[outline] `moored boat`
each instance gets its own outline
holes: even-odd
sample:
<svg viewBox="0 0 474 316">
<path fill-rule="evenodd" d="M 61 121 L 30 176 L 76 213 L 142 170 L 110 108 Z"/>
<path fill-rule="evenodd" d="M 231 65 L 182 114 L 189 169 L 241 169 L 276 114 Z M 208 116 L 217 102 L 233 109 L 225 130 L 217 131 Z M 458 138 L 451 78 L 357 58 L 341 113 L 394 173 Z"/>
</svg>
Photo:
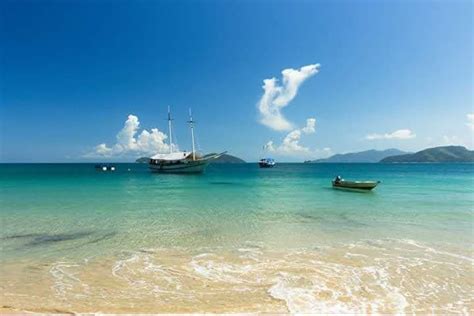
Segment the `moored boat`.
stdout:
<svg viewBox="0 0 474 316">
<path fill-rule="evenodd" d="M 209 154 L 203 156 L 196 152 L 195 148 L 194 133 L 194 123 L 190 110 L 190 119 L 188 122 L 190 126 L 192 139 L 192 151 L 173 151 L 171 120 L 172 121 L 170 110 L 168 107 L 169 146 L 170 152 L 165 154 L 161 153 L 152 156 L 149 161 L 149 166 L 152 171 L 164 173 L 203 173 L 210 162 L 225 153 L 215 154 Z"/>
<path fill-rule="evenodd" d="M 221 156 L 224 153 L 218 154 L 212 154 L 201 156 L 195 153 L 182 151 L 183 152 L 175 152 L 168 154 L 158 154 L 150 158 L 149 166 L 152 171 L 166 173 L 200 173 L 204 172 L 209 163 L 213 160 Z"/>
<path fill-rule="evenodd" d="M 351 181 L 345 180 L 338 176 L 332 182 L 332 186 L 335 188 L 351 189 L 360 190 L 366 190 L 368 191 L 373 189 L 381 182 L 379 181 Z"/>
<path fill-rule="evenodd" d="M 276 163 L 275 163 L 274 159 L 270 158 L 262 158 L 261 160 L 260 158 L 259 164 L 260 168 L 270 168 L 274 167 Z"/>
</svg>

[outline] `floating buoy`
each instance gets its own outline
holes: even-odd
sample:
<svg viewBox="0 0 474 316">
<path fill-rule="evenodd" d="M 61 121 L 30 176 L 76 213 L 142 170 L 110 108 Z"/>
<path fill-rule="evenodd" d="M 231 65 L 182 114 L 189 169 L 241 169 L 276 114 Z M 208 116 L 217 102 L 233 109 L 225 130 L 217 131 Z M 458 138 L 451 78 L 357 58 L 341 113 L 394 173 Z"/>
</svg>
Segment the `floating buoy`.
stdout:
<svg viewBox="0 0 474 316">
<path fill-rule="evenodd" d="M 105 171 L 114 171 L 116 170 L 115 166 L 107 165 L 97 165 L 95 166 L 96 170 Z"/>
</svg>

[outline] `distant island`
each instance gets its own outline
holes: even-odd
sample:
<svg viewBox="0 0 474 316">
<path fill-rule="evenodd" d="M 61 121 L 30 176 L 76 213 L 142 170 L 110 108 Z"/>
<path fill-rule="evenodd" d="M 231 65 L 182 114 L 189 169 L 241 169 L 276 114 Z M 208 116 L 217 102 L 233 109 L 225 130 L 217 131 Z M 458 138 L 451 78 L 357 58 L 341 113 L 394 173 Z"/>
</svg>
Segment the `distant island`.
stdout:
<svg viewBox="0 0 474 316">
<path fill-rule="evenodd" d="M 390 156 L 385 158 L 380 161 L 382 163 L 431 163 L 454 162 L 474 162 L 474 151 L 469 150 L 462 146 L 444 146 L 440 147 L 437 147 L 425 149 L 415 153 L 411 154 L 407 154 Z"/>
<path fill-rule="evenodd" d="M 211 163 L 218 164 L 224 164 L 233 163 L 231 164 L 238 163 L 246 163 L 245 161 L 237 157 L 227 154 L 223 154 L 223 155 L 216 159 L 211 162 Z M 148 163 L 150 158 L 146 157 L 143 157 L 136 159 L 135 163 Z"/>
<path fill-rule="evenodd" d="M 137 159 L 134 161 L 137 163 L 149 163 L 150 158 L 146 157 L 142 157 Z"/>
<path fill-rule="evenodd" d="M 234 156 L 227 154 L 223 154 L 218 158 L 212 161 L 211 163 L 214 164 L 228 164 L 243 163 L 247 163 L 244 160 Z"/>
<path fill-rule="evenodd" d="M 336 154 L 328 158 L 309 161 L 305 161 L 305 163 L 377 163 L 386 157 L 398 155 L 407 154 L 407 152 L 391 148 L 393 149 L 379 150 L 370 150 L 359 152 L 343 154 Z"/>
</svg>

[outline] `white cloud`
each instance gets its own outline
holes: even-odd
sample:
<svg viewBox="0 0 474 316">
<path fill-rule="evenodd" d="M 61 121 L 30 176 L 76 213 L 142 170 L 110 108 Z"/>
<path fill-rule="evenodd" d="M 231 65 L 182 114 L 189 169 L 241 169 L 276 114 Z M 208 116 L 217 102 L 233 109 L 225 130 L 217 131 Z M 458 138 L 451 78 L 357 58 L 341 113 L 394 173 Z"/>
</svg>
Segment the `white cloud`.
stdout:
<svg viewBox="0 0 474 316">
<path fill-rule="evenodd" d="M 283 140 L 282 144 L 279 147 L 279 151 L 283 153 L 290 154 L 306 153 L 309 152 L 309 148 L 300 145 L 299 142 L 301 138 L 302 130 L 298 129 L 296 129 L 287 134 L 287 135 Z"/>
<path fill-rule="evenodd" d="M 150 153 L 167 152 L 169 151 L 169 147 L 168 143 L 165 143 L 168 137 L 167 135 L 160 131 L 156 128 L 151 129 L 151 133 L 144 129 L 139 136 L 137 142 L 138 150 L 145 153 Z M 177 149 L 175 145 L 172 143 L 173 150 Z"/>
<path fill-rule="evenodd" d="M 373 140 L 390 139 L 394 139 L 403 140 L 415 138 L 417 136 L 411 130 L 407 129 L 401 129 L 391 133 L 379 134 L 373 133 L 375 134 L 370 134 L 365 137 L 368 140 Z"/>
<path fill-rule="evenodd" d="M 327 158 L 333 155 L 334 155 L 334 153 L 331 148 L 327 147 L 326 147 L 322 149 L 317 149 L 313 150 L 314 158 L 315 159 L 320 159 Z"/>
<path fill-rule="evenodd" d="M 467 116 L 468 122 L 466 124 L 470 129 L 474 131 L 474 113 L 469 113 L 465 116 Z"/>
<path fill-rule="evenodd" d="M 444 135 L 442 138 L 442 145 L 457 145 L 466 146 L 466 145 L 463 140 L 456 136 L 452 136 Z"/>
<path fill-rule="evenodd" d="M 264 150 L 271 152 L 275 152 L 276 150 L 274 146 L 274 145 L 273 141 L 268 141 L 264 146 Z"/>
<path fill-rule="evenodd" d="M 453 145 L 460 146 L 469 147 L 468 142 L 467 142 L 459 137 L 454 135 L 450 136 L 448 135 L 444 135 L 441 137 L 434 138 L 432 137 L 427 137 L 426 140 L 426 145 L 427 147 L 448 146 Z"/>
<path fill-rule="evenodd" d="M 259 102 L 258 106 L 261 116 L 260 122 L 264 125 L 278 131 L 287 131 L 292 129 L 293 125 L 285 118 L 281 112 L 281 110 L 291 102 L 297 94 L 299 87 L 305 80 L 319 72 L 320 64 L 313 64 L 304 66 L 299 69 L 294 69 L 290 68 L 282 70 L 282 85 L 278 85 L 278 79 L 274 78 L 264 80 L 264 85 L 262 86 L 264 93 Z"/>
<path fill-rule="evenodd" d="M 310 134 L 315 133 L 315 129 L 316 121 L 314 118 L 308 118 L 306 122 L 306 126 L 302 128 L 294 130 L 288 133 L 284 138 L 281 144 L 277 146 L 274 145 L 273 141 L 268 141 L 265 147 L 268 151 L 276 153 L 276 154 L 292 156 L 296 156 L 304 154 L 308 154 L 311 152 L 309 148 L 301 145 L 300 142 L 301 136 L 304 134 Z"/>
<path fill-rule="evenodd" d="M 301 130 L 305 133 L 308 134 L 315 133 L 316 119 L 314 118 L 308 118 L 306 124 L 306 126 Z"/>
<path fill-rule="evenodd" d="M 95 153 L 96 153 L 101 156 L 108 156 L 112 154 L 112 149 L 108 147 L 106 147 L 108 146 L 104 143 L 101 144 L 96 146 L 95 149 Z"/>
<path fill-rule="evenodd" d="M 135 134 L 136 134 L 139 128 L 140 123 L 137 116 L 129 115 L 127 120 L 125 122 L 124 126 L 120 132 L 116 135 L 117 142 L 116 146 L 125 151 L 132 151 L 137 149 L 137 142 L 135 138 Z"/>
<path fill-rule="evenodd" d="M 157 153 L 169 152 L 169 144 L 166 143 L 167 135 L 155 128 L 151 129 L 151 132 L 144 130 L 136 137 L 140 127 L 140 123 L 137 116 L 133 115 L 129 115 L 122 128 L 116 136 L 117 141 L 115 145 L 109 147 L 104 143 L 97 145 L 94 149 L 94 151 L 87 154 L 84 156 L 89 158 L 100 157 L 123 156 L 128 154 L 143 155 L 149 155 Z M 173 144 L 173 148 L 178 147 Z"/>
</svg>

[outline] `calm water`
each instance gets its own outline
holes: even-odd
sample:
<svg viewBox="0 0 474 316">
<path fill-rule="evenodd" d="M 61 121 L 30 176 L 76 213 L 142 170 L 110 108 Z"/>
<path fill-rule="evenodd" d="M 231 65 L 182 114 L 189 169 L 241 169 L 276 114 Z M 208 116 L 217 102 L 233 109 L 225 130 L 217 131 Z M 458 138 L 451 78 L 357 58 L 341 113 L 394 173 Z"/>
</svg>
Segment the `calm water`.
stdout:
<svg viewBox="0 0 474 316">
<path fill-rule="evenodd" d="M 92 164 L 2 164 L 0 168 L 1 271 L 0 282 L 3 308 L 34 311 L 183 312 L 194 311 L 235 312 L 239 311 L 304 312 L 316 311 L 380 313 L 447 312 L 468 314 L 473 311 L 474 272 L 473 264 L 474 164 L 412 164 L 408 165 L 352 164 L 280 164 L 273 169 L 260 169 L 254 164 L 228 165 L 211 165 L 204 175 L 163 175 L 150 173 L 144 164 L 118 164 L 115 173 L 96 172 Z M 374 192 L 366 193 L 332 190 L 330 180 L 338 173 L 347 179 L 371 179 L 383 181 Z"/>
</svg>

